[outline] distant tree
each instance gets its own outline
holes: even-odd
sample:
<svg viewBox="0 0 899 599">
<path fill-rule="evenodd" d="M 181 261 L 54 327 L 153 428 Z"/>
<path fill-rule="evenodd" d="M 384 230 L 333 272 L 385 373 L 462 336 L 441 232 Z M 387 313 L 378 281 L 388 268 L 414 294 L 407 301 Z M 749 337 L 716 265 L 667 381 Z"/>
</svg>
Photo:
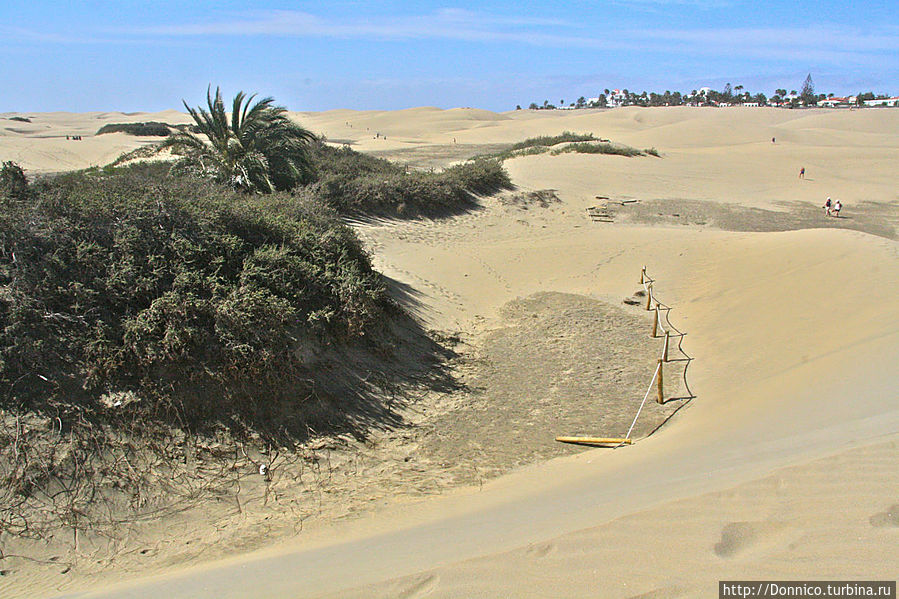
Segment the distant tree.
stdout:
<svg viewBox="0 0 899 599">
<path fill-rule="evenodd" d="M 536 103 L 532 102 L 529 106 L 530 111 L 531 110 L 535 110 L 539 109 L 539 107 Z"/>
<path fill-rule="evenodd" d="M 518 105 L 516 105 L 516 110 L 520 110 L 522 109 L 520 104 Z"/>
<path fill-rule="evenodd" d="M 815 93 L 813 81 L 810 72 L 804 81 L 800 95 L 800 98 L 804 104 L 809 105 L 816 104 L 817 99 Z"/>
<path fill-rule="evenodd" d="M 234 97 L 230 123 L 219 87 L 213 99 L 210 87 L 207 91 L 208 110 L 201 106 L 195 109 L 183 104 L 193 119 L 199 135 L 187 130 L 176 132 L 165 141 L 165 146 L 179 149 L 185 153 L 183 164 L 204 175 L 228 184 L 241 191 L 268 193 L 278 190 L 287 190 L 312 179 L 313 173 L 307 145 L 316 138 L 312 133 L 288 119 L 286 108 L 274 105 L 274 98 L 265 98 L 251 105 L 255 95 L 247 96 L 242 90 Z"/>
<path fill-rule="evenodd" d="M 791 96 L 795 96 L 799 94 L 798 93 L 796 90 L 791 90 L 790 93 Z"/>
<path fill-rule="evenodd" d="M 752 99 L 760 105 L 764 105 L 767 104 L 767 100 L 766 95 L 760 92 Z"/>
<path fill-rule="evenodd" d="M 782 98 L 787 95 L 787 91 L 784 89 L 780 88 L 776 90 L 775 91 L 775 96 L 778 96 Z"/>
<path fill-rule="evenodd" d="M 731 84 L 727 83 L 724 88 L 722 95 L 721 100 L 725 102 L 729 102 L 732 97 L 732 91 Z"/>
<path fill-rule="evenodd" d="M 575 105 L 579 108 L 583 108 L 586 104 L 586 99 L 584 96 L 580 96 L 582 97 L 579 97 Z"/>
<path fill-rule="evenodd" d="M 545 109 L 547 109 L 549 106 L 548 100 L 544 100 L 543 107 Z"/>
<path fill-rule="evenodd" d="M 874 100 L 876 95 L 872 92 L 865 92 L 857 94 L 856 104 L 859 106 L 862 106 L 866 100 Z"/>
<path fill-rule="evenodd" d="M 611 93 L 609 89 L 607 88 L 606 87 L 603 91 L 604 95 L 608 97 L 610 94 Z"/>
<path fill-rule="evenodd" d="M 597 103 L 599 107 L 607 107 L 608 103 L 606 94 L 599 94 Z"/>
</svg>

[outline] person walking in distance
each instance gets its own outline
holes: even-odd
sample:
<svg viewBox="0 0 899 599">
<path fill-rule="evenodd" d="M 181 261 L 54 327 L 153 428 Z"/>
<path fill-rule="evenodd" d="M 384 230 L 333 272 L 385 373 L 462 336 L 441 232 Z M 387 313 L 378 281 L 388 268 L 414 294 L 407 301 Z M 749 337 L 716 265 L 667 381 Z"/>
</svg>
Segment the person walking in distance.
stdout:
<svg viewBox="0 0 899 599">
<path fill-rule="evenodd" d="M 831 216 L 832 202 L 830 197 L 828 197 L 823 207 L 826 216 Z"/>
<path fill-rule="evenodd" d="M 800 179 L 804 179 L 805 171 L 804 165 L 802 168 L 801 166 L 799 173 L 799 177 Z"/>
</svg>

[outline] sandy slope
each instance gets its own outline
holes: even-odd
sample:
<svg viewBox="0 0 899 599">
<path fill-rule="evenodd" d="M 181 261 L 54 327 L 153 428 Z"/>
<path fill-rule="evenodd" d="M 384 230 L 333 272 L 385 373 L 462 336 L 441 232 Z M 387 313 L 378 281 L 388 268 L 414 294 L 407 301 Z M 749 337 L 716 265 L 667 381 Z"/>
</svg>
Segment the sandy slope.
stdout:
<svg viewBox="0 0 899 599">
<path fill-rule="evenodd" d="M 894 467 L 899 426 L 894 363 L 899 357 L 899 315 L 894 298 L 899 274 L 895 243 L 858 234 L 807 232 L 741 235 L 707 232 L 658 231 L 655 240 L 600 267 L 591 284 L 597 292 L 632 285 L 639 260 L 660 244 L 669 248 L 664 255 L 651 256 L 660 296 L 676 307 L 675 320 L 690 332 L 689 348 L 697 357 L 694 386 L 700 398 L 669 428 L 627 450 L 590 452 L 528 469 L 485 486 L 482 491 L 461 493 L 327 532 L 327 536 L 257 556 L 141 586 L 115 597 L 195 596 L 203 590 L 216 597 L 347 595 L 346 587 L 375 583 L 354 591 L 359 596 L 400 596 L 430 589 L 435 596 L 536 596 L 588 589 L 606 596 L 627 596 L 675 581 L 689 596 L 704 595 L 720 576 L 748 576 L 755 572 L 779 577 L 854 576 L 886 577 L 896 529 L 872 527 L 868 519 L 892 509 L 897 474 Z M 643 534 L 618 535 L 620 523 L 605 524 L 629 514 Z M 699 567 L 687 568 L 672 554 L 681 546 L 703 548 L 689 558 Z M 763 480 L 775 469 L 800 464 L 799 468 L 773 473 L 790 488 L 787 494 Z M 571 280 L 577 280 L 577 261 L 559 251 L 547 263 L 569 264 Z M 537 557 L 562 549 L 550 568 Z M 860 542 L 846 542 L 846 533 L 865 533 Z M 837 318 L 831 306 L 851 307 Z M 538 265 L 537 271 L 557 271 L 552 264 Z M 831 455 L 825 466 L 808 461 Z M 625 554 L 609 549 L 624 541 Z M 580 262 L 596 270 L 597 258 Z M 832 253 L 846 253 L 845 259 L 830 260 Z M 820 522 L 834 523 L 824 534 Z M 569 250 L 568 239 L 555 249 Z"/>
<path fill-rule="evenodd" d="M 156 121 L 178 124 L 192 122 L 188 115 L 171 110 L 155 113 L 126 113 L 114 112 L 92 113 L 0 113 L 0 160 L 17 162 L 29 174 L 72 170 L 108 164 L 124 153 L 146 144 L 159 141 L 160 137 L 135 137 L 120 133 L 95 135 L 100 128 L 107 124 Z M 30 119 L 31 123 L 9 120 L 12 116 Z M 79 142 L 66 138 L 81 135 Z"/>
<path fill-rule="evenodd" d="M 842 198 L 847 219 L 862 200 L 897 204 L 895 171 L 899 161 L 899 111 L 694 110 L 686 109 L 492 113 L 469 109 L 446 111 L 422 108 L 393 113 L 342 111 L 296 115 L 306 126 L 366 151 L 398 151 L 434 145 L 483 145 L 568 130 L 587 131 L 638 147 L 657 147 L 663 159 L 574 155 L 525 157 L 506 163 L 514 182 L 525 189 L 557 188 L 561 205 L 515 217 L 491 199 L 481 211 L 437 222 L 392 223 L 360 226 L 379 270 L 418 293 L 422 321 L 442 330 L 484 331 L 502 324 L 501 305 L 546 290 L 618 302 L 635 291 L 642 263 L 649 266 L 659 298 L 673 307 L 672 322 L 689 333 L 684 347 L 696 358 L 689 373 L 697 398 L 658 434 L 620 451 L 596 450 L 526 468 L 478 488 L 460 490 L 430 501 L 385 508 L 368 518 L 336 524 L 249 556 L 98 590 L 89 596 L 142 597 L 379 597 L 560 596 L 582 591 L 597 596 L 710 596 L 719 578 L 895 578 L 897 454 L 899 439 L 899 243 L 855 231 L 819 229 L 769 233 L 728 232 L 697 225 L 661 226 L 591 223 L 583 214 L 598 195 L 652 199 L 695 199 L 783 209 L 782 202 L 816 211 L 826 195 Z M 808 180 L 797 179 L 799 166 L 807 167 Z"/>
</svg>

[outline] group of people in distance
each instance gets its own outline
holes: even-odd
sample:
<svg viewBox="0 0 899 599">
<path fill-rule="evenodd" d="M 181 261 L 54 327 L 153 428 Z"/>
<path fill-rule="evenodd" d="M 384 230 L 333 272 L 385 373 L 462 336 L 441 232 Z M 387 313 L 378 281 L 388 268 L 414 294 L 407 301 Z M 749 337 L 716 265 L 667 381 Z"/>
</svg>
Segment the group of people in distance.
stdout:
<svg viewBox="0 0 899 599">
<path fill-rule="evenodd" d="M 839 217 L 842 205 L 838 198 L 834 203 L 829 196 L 823 206 L 825 216 L 832 216 Z M 805 178 L 805 168 L 804 166 L 800 168 L 799 176 L 800 180 Z"/>
</svg>

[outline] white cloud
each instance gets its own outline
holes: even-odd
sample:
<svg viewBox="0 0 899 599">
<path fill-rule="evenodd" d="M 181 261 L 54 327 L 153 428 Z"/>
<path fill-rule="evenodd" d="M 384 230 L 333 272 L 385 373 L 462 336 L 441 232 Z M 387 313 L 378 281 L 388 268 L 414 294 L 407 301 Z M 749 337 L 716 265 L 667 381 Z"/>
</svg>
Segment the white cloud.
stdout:
<svg viewBox="0 0 899 599">
<path fill-rule="evenodd" d="M 513 44 L 554 48 L 600 50 L 610 55 L 663 56 L 675 55 L 737 59 L 762 59 L 770 63 L 876 64 L 879 68 L 895 64 L 899 43 L 899 28 L 889 25 L 863 30 L 835 25 L 772 28 L 756 27 L 669 29 L 661 28 L 620 28 L 588 29 L 586 25 L 561 19 L 484 13 L 458 9 L 443 9 L 431 13 L 365 18 L 335 17 L 294 10 L 259 11 L 232 15 L 221 20 L 174 23 L 130 30 L 80 31 L 77 39 L 61 34 L 17 28 L 0 28 L 8 39 L 41 44 L 89 43 L 170 43 L 177 40 L 198 41 L 208 37 L 243 37 L 260 36 L 387 41 L 443 40 L 473 43 Z M 700 0 L 619 0 L 625 2 L 643 4 L 695 3 Z"/>
<path fill-rule="evenodd" d="M 523 36 L 528 29 L 547 27 L 564 28 L 573 26 L 565 20 L 483 14 L 457 9 L 443 9 L 431 14 L 359 19 L 360 20 L 327 18 L 303 11 L 280 10 L 256 12 L 247 17 L 230 20 L 156 26 L 135 31 L 140 34 L 174 36 L 229 35 L 245 36 L 266 35 L 313 37 L 366 38 L 395 40 L 439 38 L 469 40 L 489 40 L 501 36 Z"/>
<path fill-rule="evenodd" d="M 140 30 L 134 33 L 151 36 L 255 36 L 259 35 L 382 40 L 416 40 L 439 39 L 474 42 L 515 43 L 539 46 L 601 49 L 631 51 L 663 51 L 667 48 L 693 54 L 739 52 L 746 56 L 772 58 L 807 58 L 811 60 L 840 61 L 873 53 L 899 50 L 899 30 L 885 27 L 874 33 L 831 25 L 788 28 L 649 29 L 616 29 L 613 35 L 604 33 L 588 34 L 577 24 L 562 20 L 485 14 L 456 9 L 445 9 L 429 14 L 358 20 L 327 18 L 306 12 L 286 10 L 259 12 L 248 17 L 225 21 L 164 25 Z M 692 3 L 699 0 L 626 0 L 639 3 Z"/>
</svg>

